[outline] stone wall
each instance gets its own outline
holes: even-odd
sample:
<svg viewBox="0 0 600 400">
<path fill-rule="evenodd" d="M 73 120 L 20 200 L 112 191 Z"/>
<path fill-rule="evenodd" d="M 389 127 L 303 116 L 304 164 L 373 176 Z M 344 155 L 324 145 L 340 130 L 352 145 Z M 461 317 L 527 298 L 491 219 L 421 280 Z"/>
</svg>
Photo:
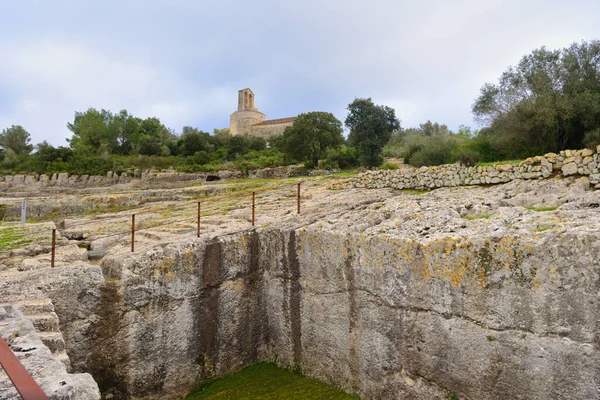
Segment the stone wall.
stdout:
<svg viewBox="0 0 600 400">
<path fill-rule="evenodd" d="M 600 190 L 600 145 L 596 151 L 588 149 L 562 151 L 558 154 L 550 153 L 543 156 L 532 157 L 518 164 L 500 164 L 484 167 L 478 166 L 468 167 L 457 164 L 451 164 L 438 166 L 396 170 L 375 170 L 362 173 L 348 182 L 340 185 L 362 188 L 381 188 L 388 187 L 396 189 L 429 189 L 468 185 L 483 185 L 504 183 L 517 179 L 542 179 L 554 176 L 565 176 L 578 175 L 589 176 L 590 184 Z"/>
<path fill-rule="evenodd" d="M 262 113 L 255 109 L 250 110 L 246 110 L 236 111 L 230 115 L 230 131 L 231 135 L 245 134 L 246 133 L 250 134 L 252 130 L 252 126 L 256 124 L 265 120 L 266 118 L 265 114 Z"/>
<path fill-rule="evenodd" d="M 266 124 L 252 125 L 250 133 L 253 136 L 261 137 L 267 139 L 273 136 L 282 135 L 286 128 L 292 125 L 294 121 L 289 121 L 291 122 L 287 122 L 276 124 Z"/>
</svg>

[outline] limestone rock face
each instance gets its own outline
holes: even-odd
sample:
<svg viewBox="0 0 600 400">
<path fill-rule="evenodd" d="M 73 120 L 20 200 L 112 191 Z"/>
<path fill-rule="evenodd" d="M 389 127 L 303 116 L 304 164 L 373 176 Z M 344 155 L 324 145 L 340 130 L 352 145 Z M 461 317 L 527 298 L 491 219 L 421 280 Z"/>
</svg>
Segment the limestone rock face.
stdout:
<svg viewBox="0 0 600 400">
<path fill-rule="evenodd" d="M 264 327 L 261 310 L 262 287 L 257 256 L 258 235 L 220 238 L 206 242 L 198 241 L 171 245 L 123 261 L 118 257 L 105 257 L 102 268 L 108 280 L 100 301 L 100 313 L 103 318 L 96 326 L 98 337 L 92 355 L 91 370 L 104 393 L 108 393 L 118 399 L 151 399 L 174 398 L 185 395 L 202 379 L 226 375 L 259 360 L 258 354 L 264 339 Z"/>
<path fill-rule="evenodd" d="M 142 242 L 132 254 L 125 234 L 96 267 L 85 262 L 85 250 L 72 246 L 60 247 L 57 268 L 48 268 L 48 254 L 26 253 L 21 272 L 12 267 L 0 272 L 0 299 L 11 302 L 44 297 L 53 302 L 73 370 L 92 373 L 106 399 L 180 399 L 200 381 L 229 374 L 257 361 L 273 361 L 284 367 L 299 368 L 308 376 L 325 381 L 368 399 L 446 399 L 453 396 L 471 399 L 599 399 L 595 377 L 600 375 L 596 322 L 599 318 L 600 223 L 598 192 L 589 187 L 594 175 L 539 179 L 547 165 L 533 158 L 516 167 L 446 167 L 399 174 L 373 170 L 369 185 L 406 184 L 438 185 L 447 183 L 458 186 L 476 176 L 478 181 L 511 180 L 488 187 L 441 187 L 428 193 L 357 189 L 329 191 L 302 184 L 315 198 L 307 199 L 301 215 L 289 215 L 275 206 L 259 218 L 261 228 L 251 229 L 242 222 L 229 230 L 205 231 L 200 239 L 173 234 L 160 241 Z M 566 154 L 545 157 L 558 174 L 558 158 L 566 159 Z M 65 222 L 60 229 L 76 232 L 83 227 Z M 586 166 L 599 162 L 596 153 Z M 570 152 L 575 160 L 582 154 Z"/>
<path fill-rule="evenodd" d="M 299 227 L 279 227 L 209 239 L 191 239 L 123 259 L 116 256 L 105 258 L 102 267 L 108 283 L 101 301 L 103 319 L 97 332 L 112 332 L 94 345 L 93 370 L 98 383 L 116 398 L 155 399 L 183 395 L 199 379 L 225 375 L 259 360 L 274 360 L 283 367 L 300 367 L 305 374 L 367 398 L 447 399 L 450 392 L 461 398 L 482 399 L 531 398 L 598 398 L 597 388 L 588 378 L 600 373 L 600 352 L 595 348 L 593 323 L 600 313 L 595 284 L 600 266 L 600 231 L 595 218 L 587 230 L 527 234 L 509 229 L 504 221 L 523 219 L 524 207 L 504 205 L 490 224 L 484 219 L 461 234 L 451 234 L 460 228 L 463 213 L 483 213 L 495 206 L 454 203 L 456 207 L 416 219 L 417 226 L 442 226 L 444 232 L 414 232 L 412 236 L 380 232 L 407 218 L 416 203 L 404 202 L 393 212 L 391 202 L 370 215 L 357 211 L 346 217 Z M 586 204 L 589 192 L 581 181 L 582 200 L 566 204 Z M 553 220 L 541 218 L 537 226 L 554 226 Z M 119 365 L 113 376 L 107 373 L 106 365 Z"/>
<path fill-rule="evenodd" d="M 100 393 L 97 385 L 90 374 L 85 373 L 73 374 L 68 374 L 65 365 L 53 357 L 51 352 L 40 339 L 32 322 L 24 318 L 23 314 L 13 306 L 0 304 L 0 336 L 4 339 L 26 369 L 31 372 L 33 377 L 47 396 L 52 399 L 87 400 L 100 400 Z M 0 367 L 0 399 L 13 399 L 20 398 L 16 390 L 2 369 Z"/>
</svg>

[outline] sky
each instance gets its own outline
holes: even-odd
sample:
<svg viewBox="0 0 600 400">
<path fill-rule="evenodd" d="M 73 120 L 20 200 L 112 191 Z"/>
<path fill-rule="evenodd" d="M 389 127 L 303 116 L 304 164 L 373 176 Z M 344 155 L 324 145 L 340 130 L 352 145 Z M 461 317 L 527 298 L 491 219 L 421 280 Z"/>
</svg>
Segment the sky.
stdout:
<svg viewBox="0 0 600 400">
<path fill-rule="evenodd" d="M 412 127 L 429 120 L 446 124 L 455 131 L 461 124 L 476 127 L 470 108 L 484 83 L 497 81 L 502 72 L 536 48 L 558 49 L 583 40 L 600 39 L 600 0 L 429 0 L 411 1 L 389 0 L 216 1 L 198 0 L 18 0 L 0 0 L 0 130 L 18 123 L 30 132 L 33 144 L 45 140 L 54 145 L 64 145 L 71 134 L 66 124 L 73 121 L 74 113 L 91 107 L 116 112 L 123 109 L 140 118 L 157 117 L 168 127 L 179 133 L 186 124 L 209 132 L 229 126 L 229 116 L 237 107 L 237 91 L 249 86 L 255 94 L 255 106 L 270 119 L 287 117 L 310 111 L 330 111 L 343 122 L 347 106 L 355 97 L 371 97 L 375 103 L 393 107 L 403 127 Z"/>
</svg>

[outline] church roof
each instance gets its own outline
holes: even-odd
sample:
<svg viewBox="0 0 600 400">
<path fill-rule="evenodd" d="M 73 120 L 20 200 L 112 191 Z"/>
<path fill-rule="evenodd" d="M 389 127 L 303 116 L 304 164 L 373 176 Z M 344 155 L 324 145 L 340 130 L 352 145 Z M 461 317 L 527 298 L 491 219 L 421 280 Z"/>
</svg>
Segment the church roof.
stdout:
<svg viewBox="0 0 600 400">
<path fill-rule="evenodd" d="M 263 121 L 259 123 L 252 125 L 254 126 L 271 125 L 289 123 L 294 121 L 297 117 L 289 117 L 287 118 L 283 118 L 268 120 Z"/>
</svg>

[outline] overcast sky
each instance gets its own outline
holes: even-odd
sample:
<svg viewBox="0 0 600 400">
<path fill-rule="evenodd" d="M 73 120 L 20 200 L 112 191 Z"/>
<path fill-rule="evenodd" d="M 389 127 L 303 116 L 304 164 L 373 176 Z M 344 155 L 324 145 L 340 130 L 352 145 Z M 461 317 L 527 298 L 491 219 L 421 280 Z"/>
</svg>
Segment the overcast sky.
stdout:
<svg viewBox="0 0 600 400">
<path fill-rule="evenodd" d="M 573 42 L 600 38 L 600 0 L 476 0 L 466 1 L 434 0 L 407 1 L 393 0 L 212 1 L 192 0 L 95 0 L 0 0 L 0 130 L 13 124 L 23 125 L 31 134 L 34 144 L 44 140 L 60 146 L 70 134 L 65 124 L 73 120 L 74 112 L 93 108 L 115 111 L 125 109 L 139 117 L 155 116 L 179 133 L 185 124 L 208 131 L 229 126 L 229 116 L 237 107 L 237 90 L 250 87 L 255 94 L 255 106 L 270 119 L 292 116 L 309 111 L 331 111 L 343 122 L 347 104 L 357 97 L 371 97 L 377 103 L 394 107 L 403 127 L 415 126 L 429 119 L 456 129 L 460 124 L 475 126 L 470 108 L 484 82 L 495 82 L 502 72 L 536 47 L 562 48 Z"/>
</svg>

